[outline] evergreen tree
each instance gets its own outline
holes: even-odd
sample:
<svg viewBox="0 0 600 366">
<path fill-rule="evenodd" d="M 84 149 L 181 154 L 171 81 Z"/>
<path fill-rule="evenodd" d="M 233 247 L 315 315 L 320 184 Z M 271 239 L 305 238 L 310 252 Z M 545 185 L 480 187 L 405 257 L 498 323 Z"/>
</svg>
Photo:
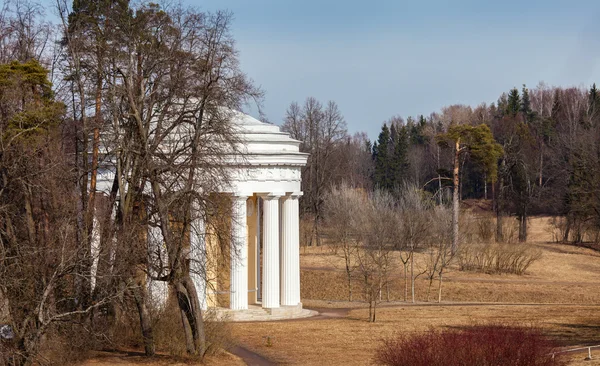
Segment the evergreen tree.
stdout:
<svg viewBox="0 0 600 366">
<path fill-rule="evenodd" d="M 509 92 L 506 107 L 506 114 L 514 117 L 518 114 L 521 109 L 521 100 L 518 89 L 514 88 Z"/>
<path fill-rule="evenodd" d="M 523 117 L 526 123 L 530 122 L 535 118 L 534 113 L 531 108 L 531 103 L 530 99 L 529 92 L 525 84 L 523 84 L 522 92 L 521 105 L 521 111 L 523 115 Z"/>
<path fill-rule="evenodd" d="M 392 155 L 391 162 L 392 184 L 390 188 L 395 187 L 399 187 L 406 178 L 409 164 L 408 161 L 408 146 L 409 142 L 408 135 L 408 130 L 407 126 L 398 126 L 396 129 L 397 133 L 394 139 L 393 153 Z"/>
<path fill-rule="evenodd" d="M 390 130 L 385 122 L 376 142 L 374 143 L 373 150 L 373 158 L 375 167 L 374 170 L 374 186 L 386 189 L 392 188 L 393 184 L 390 172 L 390 153 L 391 137 Z"/>
<path fill-rule="evenodd" d="M 508 106 L 508 98 L 506 93 L 503 93 L 499 98 L 497 102 L 497 117 L 500 118 L 504 115 L 507 114 Z"/>
<path fill-rule="evenodd" d="M 597 88 L 595 82 L 588 93 L 588 113 L 589 125 L 596 125 L 598 120 L 600 119 L 600 93 Z"/>
</svg>

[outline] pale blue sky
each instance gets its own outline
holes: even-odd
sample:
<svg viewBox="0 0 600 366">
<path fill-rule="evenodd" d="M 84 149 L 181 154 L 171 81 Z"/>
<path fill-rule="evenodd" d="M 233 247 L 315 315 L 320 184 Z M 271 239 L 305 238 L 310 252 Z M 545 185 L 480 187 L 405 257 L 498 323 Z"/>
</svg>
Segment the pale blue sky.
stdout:
<svg viewBox="0 0 600 366">
<path fill-rule="evenodd" d="M 309 95 L 324 101 L 334 100 L 339 104 L 351 132 L 365 131 L 375 139 L 383 121 L 396 114 L 404 116 L 431 113 L 446 105 L 457 103 L 476 105 L 482 102 L 493 103 L 502 92 L 525 83 L 532 88 L 541 80 L 551 85 L 589 85 L 593 82 L 600 82 L 600 1 L 511 0 L 497 1 L 360 1 L 210 0 L 190 3 L 207 10 L 228 9 L 234 13 L 233 33 L 237 41 L 243 70 L 265 90 L 264 112 L 272 122 L 281 123 L 290 101 L 302 102 Z"/>
<path fill-rule="evenodd" d="M 233 32 L 239 50 L 242 69 L 265 91 L 264 112 L 270 121 L 280 124 L 290 103 L 294 101 L 303 102 L 306 97 L 313 96 L 324 102 L 335 100 L 346 118 L 350 132 L 366 131 L 372 139 L 376 137 L 383 122 L 394 115 L 413 116 L 439 111 L 443 106 L 458 103 L 473 105 L 494 102 L 501 93 L 524 83 L 532 87 L 543 81 L 550 85 L 573 86 L 587 86 L 600 81 L 600 0 L 508 0 L 496 1 L 478 0 L 380 1 L 284 0 L 181 0 L 204 10 L 228 9 L 234 13 Z"/>
</svg>

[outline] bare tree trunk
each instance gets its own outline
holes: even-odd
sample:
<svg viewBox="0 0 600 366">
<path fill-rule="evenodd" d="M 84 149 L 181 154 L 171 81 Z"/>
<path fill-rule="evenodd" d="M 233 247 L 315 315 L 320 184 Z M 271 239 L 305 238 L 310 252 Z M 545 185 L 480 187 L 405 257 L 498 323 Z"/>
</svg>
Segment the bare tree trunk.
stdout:
<svg viewBox="0 0 600 366">
<path fill-rule="evenodd" d="M 377 304 L 375 301 L 373 304 L 373 308 L 372 321 L 373 323 L 376 322 L 376 308 Z"/>
<path fill-rule="evenodd" d="M 453 174 L 453 203 L 452 224 L 453 230 L 452 241 L 452 245 L 451 250 L 453 254 L 458 250 L 459 232 L 459 190 L 459 167 L 460 145 L 460 139 L 457 139 L 455 145 L 454 165 Z"/>
<path fill-rule="evenodd" d="M 440 168 L 440 146 L 438 145 L 436 145 L 437 149 L 437 159 L 438 179 L 438 187 L 439 201 L 439 205 L 442 205 L 443 201 L 442 182 L 441 175 L 439 174 Z"/>
<path fill-rule="evenodd" d="M 426 301 L 428 302 L 430 301 L 430 297 L 433 280 L 433 277 L 430 277 L 429 280 L 428 288 L 427 293 Z"/>
<path fill-rule="evenodd" d="M 504 178 L 503 173 L 500 177 L 499 184 L 496 201 L 496 242 L 504 242 L 503 227 L 503 204 Z M 502 165 L 504 168 L 505 164 L 505 160 L 503 160 Z"/>
<path fill-rule="evenodd" d="M 519 218 L 519 242 L 526 242 L 527 240 L 527 216 L 523 213 Z"/>
<path fill-rule="evenodd" d="M 441 303 L 442 297 L 442 274 L 441 271 L 439 275 L 438 290 L 438 303 Z"/>
<path fill-rule="evenodd" d="M 572 225 L 573 220 L 572 218 L 572 214 L 568 213 L 570 214 L 567 214 L 565 231 L 562 239 L 564 243 L 568 243 L 569 241 L 570 233 Z"/>
<path fill-rule="evenodd" d="M 367 290 L 368 292 L 369 310 L 369 321 L 371 321 L 373 316 L 372 303 L 373 305 L 372 296 L 372 292 L 371 290 Z"/>
<path fill-rule="evenodd" d="M 404 301 L 406 302 L 408 298 L 408 263 L 403 263 L 404 269 Z"/>
<path fill-rule="evenodd" d="M 186 343 L 186 350 L 188 354 L 193 354 L 194 350 L 194 344 L 193 337 L 190 324 L 188 320 L 186 312 L 180 308 L 180 314 L 182 321 L 182 325 L 184 332 Z"/>
<path fill-rule="evenodd" d="M 181 284 L 177 287 L 184 286 L 186 298 L 188 304 L 185 310 L 189 321 L 194 343 L 194 350 L 193 354 L 197 356 L 203 356 L 206 349 L 206 337 L 204 328 L 204 324 L 202 312 L 195 287 L 188 273 L 183 278 Z"/>
<path fill-rule="evenodd" d="M 542 187 L 543 181 L 543 151 L 544 144 L 543 141 L 540 145 L 540 157 L 539 176 L 539 186 Z"/>
<path fill-rule="evenodd" d="M 415 286 L 414 267 L 414 255 L 415 254 L 411 255 L 410 267 L 411 277 L 411 293 L 412 303 L 415 303 Z"/>
<path fill-rule="evenodd" d="M 389 281 L 387 281 L 386 284 L 386 290 L 387 300 L 389 303 L 390 299 L 390 294 Z"/>
<path fill-rule="evenodd" d="M 352 293 L 351 274 L 350 267 L 348 261 L 348 257 L 346 260 L 346 267 L 347 281 L 348 291 L 349 301 L 352 302 Z"/>
<path fill-rule="evenodd" d="M 486 200 L 488 199 L 487 194 L 487 174 L 484 174 L 484 199 Z"/>
<path fill-rule="evenodd" d="M 138 311 L 140 321 L 140 325 L 144 344 L 145 356 L 153 356 L 155 353 L 155 348 L 153 336 L 153 330 L 150 315 L 146 303 L 145 290 L 142 285 L 132 289 L 132 291 Z"/>
</svg>

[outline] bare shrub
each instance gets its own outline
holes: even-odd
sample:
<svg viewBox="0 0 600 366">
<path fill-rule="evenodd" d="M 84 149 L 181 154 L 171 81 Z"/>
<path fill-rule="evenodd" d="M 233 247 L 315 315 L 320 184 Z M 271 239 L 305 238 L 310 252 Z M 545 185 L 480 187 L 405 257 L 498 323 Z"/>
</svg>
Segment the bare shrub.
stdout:
<svg viewBox="0 0 600 366">
<path fill-rule="evenodd" d="M 491 242 L 495 235 L 496 225 L 494 219 L 488 215 L 481 216 L 477 219 L 477 223 L 478 235 L 480 240 L 485 243 Z"/>
<path fill-rule="evenodd" d="M 169 353 L 171 355 L 179 357 L 190 357 L 187 353 L 185 334 L 181 325 L 182 320 L 175 298 L 170 298 L 165 309 L 154 315 L 155 321 L 153 325 L 154 332 L 154 338 L 157 350 Z M 205 355 L 209 356 L 217 354 L 232 347 L 234 343 L 231 334 L 231 328 L 229 322 L 217 318 L 214 312 L 209 311 L 204 314 L 204 326 L 206 337 L 206 344 Z"/>
<path fill-rule="evenodd" d="M 205 317 L 206 347 L 205 354 L 209 356 L 218 354 L 224 350 L 229 350 L 234 346 L 235 342 L 232 335 L 231 323 L 226 320 L 228 319 L 217 319 L 215 312 L 206 312 Z"/>
<path fill-rule="evenodd" d="M 432 331 L 422 334 L 410 336 L 401 336 L 385 340 L 376 352 L 375 363 L 390 366 L 430 366 L 467 365 L 490 366 L 495 365 L 532 366 L 554 366 L 567 364 L 559 355 L 553 356 L 556 345 L 551 341 L 538 329 L 497 325 L 490 325 L 440 331 Z"/>
<path fill-rule="evenodd" d="M 89 354 L 89 350 L 94 349 L 95 343 L 95 338 L 82 324 L 72 323 L 66 323 L 62 324 L 58 324 L 47 334 L 46 339 L 40 350 L 40 358 L 50 361 L 53 365 L 64 365 L 73 364 L 85 360 Z"/>
<path fill-rule="evenodd" d="M 370 196 L 367 202 L 359 210 L 360 239 L 362 246 L 354 251 L 356 260 L 356 267 L 357 275 L 361 280 L 362 289 L 369 304 L 369 321 L 376 322 L 376 308 L 382 297 L 382 291 L 389 281 L 390 255 L 393 245 L 393 236 L 396 222 L 393 205 L 393 198 L 388 192 L 376 190 Z"/>
<path fill-rule="evenodd" d="M 300 246 L 304 247 L 305 248 L 311 245 L 313 241 L 312 242 L 313 236 L 313 224 L 310 219 L 304 218 L 300 220 L 300 225 L 299 232 L 300 236 L 299 238 Z"/>
<path fill-rule="evenodd" d="M 562 242 L 565 236 L 566 229 L 567 225 L 566 219 L 560 216 L 558 217 L 552 217 L 548 220 L 549 226 L 548 224 L 548 229 L 552 235 L 552 240 L 555 242 Z"/>
<path fill-rule="evenodd" d="M 325 211 L 325 221 L 330 229 L 330 236 L 332 240 L 331 248 L 334 254 L 343 257 L 346 276 L 348 292 L 348 301 L 353 301 L 352 286 L 352 279 L 354 270 L 357 265 L 355 255 L 358 248 L 357 221 L 361 205 L 366 204 L 366 198 L 361 190 L 351 188 L 347 185 L 343 184 L 338 187 L 334 187 L 326 194 L 324 203 Z"/>
<path fill-rule="evenodd" d="M 522 275 L 532 263 L 541 258 L 541 251 L 530 246 L 498 243 L 493 244 L 472 244 L 463 246 L 459 254 L 458 259 L 459 269 L 462 271 L 470 271 L 486 273 L 505 273 Z"/>
<path fill-rule="evenodd" d="M 503 238 L 505 243 L 517 243 L 519 234 L 519 221 L 515 218 L 506 218 L 506 219 L 502 228 L 503 234 Z"/>
<path fill-rule="evenodd" d="M 426 270 L 415 271 L 415 252 L 421 250 L 432 234 L 431 228 L 433 225 L 432 221 L 433 216 L 431 210 L 433 202 L 423 195 L 422 191 L 415 186 L 407 183 L 396 192 L 397 197 L 396 208 L 396 220 L 395 225 L 392 229 L 395 237 L 393 243 L 395 249 L 398 249 L 399 256 L 404 268 L 404 299 L 407 300 L 407 274 L 408 266 L 410 266 L 410 275 L 411 301 L 414 303 L 416 299 L 415 290 L 415 284 L 416 278 L 428 271 Z"/>
<path fill-rule="evenodd" d="M 461 245 L 465 245 L 480 242 L 479 238 L 478 231 L 479 230 L 477 220 L 473 214 L 467 212 L 462 214 L 459 218 L 460 242 Z"/>
<path fill-rule="evenodd" d="M 442 302 L 442 284 L 444 275 L 455 256 L 451 249 L 452 238 L 450 234 L 451 232 L 451 215 L 449 215 L 449 208 L 442 206 L 438 206 L 432 211 L 431 230 L 431 234 L 426 245 L 426 266 L 425 271 L 426 277 L 429 283 L 427 293 L 427 301 L 429 301 L 433 282 L 437 277 L 438 285 L 438 302 Z"/>
<path fill-rule="evenodd" d="M 496 223 L 494 218 L 489 215 L 477 215 L 470 212 L 464 212 L 460 218 L 460 229 L 461 243 L 467 244 L 478 243 L 487 243 L 491 242 L 495 234 L 496 228 Z"/>
<path fill-rule="evenodd" d="M 14 364 L 13 360 L 18 351 L 15 343 L 13 339 L 6 339 L 0 338 L 0 364 L 5 365 L 9 365 Z"/>
</svg>

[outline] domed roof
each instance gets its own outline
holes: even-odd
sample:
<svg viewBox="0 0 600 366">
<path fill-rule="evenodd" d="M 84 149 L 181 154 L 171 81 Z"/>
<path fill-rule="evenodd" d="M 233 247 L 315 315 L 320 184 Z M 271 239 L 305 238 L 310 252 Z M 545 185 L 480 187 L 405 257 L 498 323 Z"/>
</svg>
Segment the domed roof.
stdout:
<svg viewBox="0 0 600 366">
<path fill-rule="evenodd" d="M 291 138 L 288 133 L 282 132 L 278 126 L 268 123 L 262 122 L 251 116 L 238 111 L 233 111 L 231 122 L 240 141 L 239 150 L 242 154 L 247 155 L 246 159 L 250 165 L 258 164 L 297 165 L 306 165 L 308 154 L 299 151 L 300 141 Z"/>
</svg>

